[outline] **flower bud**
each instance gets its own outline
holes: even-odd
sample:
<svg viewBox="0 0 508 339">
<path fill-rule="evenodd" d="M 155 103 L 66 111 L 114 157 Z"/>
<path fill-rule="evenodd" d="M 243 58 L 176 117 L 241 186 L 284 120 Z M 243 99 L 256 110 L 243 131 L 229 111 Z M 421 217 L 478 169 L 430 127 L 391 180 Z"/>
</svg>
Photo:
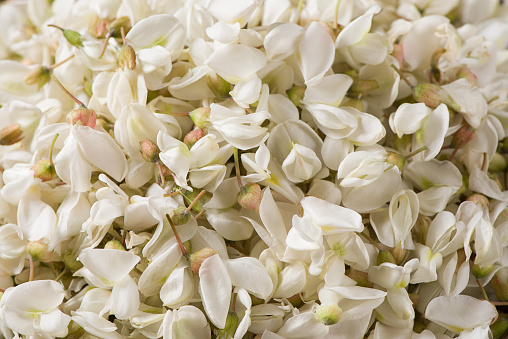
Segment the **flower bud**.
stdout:
<svg viewBox="0 0 508 339">
<path fill-rule="evenodd" d="M 117 250 L 126 251 L 123 245 L 117 240 L 110 240 L 104 245 L 104 249 L 110 249 Z"/>
<path fill-rule="evenodd" d="M 392 254 L 396 264 L 399 265 L 403 262 L 406 256 L 407 252 L 407 250 L 403 248 L 401 243 L 400 242 L 397 246 L 391 249 L 390 250 L 391 254 Z"/>
<path fill-rule="evenodd" d="M 109 33 L 112 37 L 116 38 L 121 37 L 121 32 L 122 26 L 126 35 L 129 32 L 132 27 L 130 19 L 128 16 L 124 16 L 114 20 L 110 25 L 109 28 Z"/>
<path fill-rule="evenodd" d="M 475 203 L 476 204 L 480 204 L 482 207 L 489 206 L 489 200 L 485 195 L 477 193 L 474 193 L 472 194 L 466 198 L 466 201 L 470 201 Z"/>
<path fill-rule="evenodd" d="M 237 199 L 239 204 L 244 208 L 251 210 L 258 211 L 261 201 L 261 188 L 259 184 L 255 183 L 250 183 L 240 188 Z"/>
<path fill-rule="evenodd" d="M 67 29 L 63 29 L 62 31 L 64 36 L 68 42 L 72 45 L 76 47 L 81 47 L 83 46 L 81 34 L 75 31 Z"/>
<path fill-rule="evenodd" d="M 149 139 L 147 138 L 140 142 L 141 152 L 141 154 L 144 159 L 149 162 L 155 163 L 160 160 L 159 159 L 160 148 L 153 142 Z"/>
<path fill-rule="evenodd" d="M 51 76 L 51 72 L 49 68 L 43 66 L 39 66 L 31 71 L 25 78 L 24 80 L 27 85 L 33 85 L 37 84 L 40 89 L 43 85 L 44 85 L 50 80 Z"/>
<path fill-rule="evenodd" d="M 471 270 L 473 274 L 477 279 L 481 279 L 485 277 L 490 273 L 491 273 L 494 268 L 493 264 L 484 267 L 480 267 L 479 265 L 473 263 L 471 269 Z"/>
<path fill-rule="evenodd" d="M 51 260 L 53 256 L 53 252 L 49 252 L 48 249 L 48 245 L 43 243 L 39 241 L 31 241 L 27 243 L 26 248 L 26 252 L 30 255 L 32 259 L 38 261 L 38 260 L 46 262 Z"/>
<path fill-rule="evenodd" d="M 381 265 L 381 264 L 386 262 L 394 264 L 396 264 L 396 262 L 394 257 L 391 252 L 385 251 L 380 251 L 377 258 L 377 266 Z"/>
<path fill-rule="evenodd" d="M 186 144 L 189 149 L 199 140 L 205 135 L 203 129 L 196 129 L 192 131 L 188 132 L 184 138 L 183 142 Z"/>
<path fill-rule="evenodd" d="M 348 100 L 341 105 L 341 107 L 351 107 L 356 109 L 359 111 L 363 111 L 364 107 L 363 102 L 361 99 L 354 98 Z"/>
<path fill-rule="evenodd" d="M 121 49 L 119 56 L 119 65 L 123 68 L 121 69 L 126 68 L 130 70 L 134 70 L 136 66 L 136 54 L 133 48 L 133 47 L 128 44 L 124 44 Z"/>
<path fill-rule="evenodd" d="M 296 308 L 299 308 L 304 305 L 304 302 L 301 297 L 300 293 L 298 293 L 286 299 Z"/>
<path fill-rule="evenodd" d="M 297 106 L 301 105 L 305 94 L 305 88 L 300 86 L 294 86 L 286 92 L 291 102 L 296 106 Z"/>
<path fill-rule="evenodd" d="M 506 338 L 505 334 L 507 333 L 508 329 L 508 320 L 502 317 L 499 317 L 496 322 L 489 326 L 492 333 L 492 337 L 493 339 L 497 339 Z"/>
<path fill-rule="evenodd" d="M 506 160 L 501 154 L 496 152 L 497 153 L 494 153 L 493 157 L 489 165 L 488 170 L 490 172 L 501 172 L 505 170 L 507 166 L 507 164 Z"/>
<path fill-rule="evenodd" d="M 66 119 L 69 124 L 73 125 L 77 123 L 79 120 L 83 126 L 87 126 L 93 129 L 95 128 L 97 119 L 96 117 L 96 113 L 94 110 L 85 108 L 78 108 L 78 109 L 71 111 L 73 112 L 68 113 Z"/>
<path fill-rule="evenodd" d="M 340 320 L 342 313 L 342 309 L 336 304 L 333 304 L 329 305 L 322 305 L 316 308 L 316 317 L 318 321 L 319 321 L 325 325 L 331 325 L 336 324 Z"/>
<path fill-rule="evenodd" d="M 202 107 L 194 110 L 189 113 L 189 116 L 197 127 L 201 129 L 205 128 L 208 124 L 209 122 L 210 112 L 210 108 L 206 108 Z"/>
<path fill-rule="evenodd" d="M 434 84 L 424 83 L 425 84 L 420 84 L 414 87 L 413 92 L 414 97 L 417 102 L 423 103 L 429 107 L 434 108 L 438 107 L 442 103 L 440 91 L 442 91 L 440 86 Z"/>
<path fill-rule="evenodd" d="M 23 133 L 20 127 L 20 124 L 15 124 L 5 127 L 0 130 L 0 145 L 12 145 L 20 141 L 23 137 L 22 138 L 22 133 Z"/>
<path fill-rule="evenodd" d="M 34 172 L 34 178 L 38 178 L 42 180 L 42 182 L 44 182 L 52 180 L 58 177 L 55 168 L 51 163 L 49 160 L 40 160 L 31 168 Z"/>
<path fill-rule="evenodd" d="M 99 19 L 99 20 L 93 29 L 91 33 L 94 37 L 99 38 L 105 38 L 110 29 L 110 24 L 109 20 L 105 19 Z"/>
<path fill-rule="evenodd" d="M 490 282 L 490 286 L 491 286 L 495 294 L 498 301 L 500 301 L 504 302 L 508 301 L 508 277 L 506 273 L 501 270 L 494 275 L 494 276 Z"/>
<path fill-rule="evenodd" d="M 391 164 L 398 167 L 400 172 L 401 171 L 402 171 L 406 161 L 406 158 L 403 156 L 395 152 L 388 152 L 388 156 L 385 161 L 386 163 Z"/>
<path fill-rule="evenodd" d="M 204 248 L 196 252 L 192 253 L 190 257 L 191 269 L 195 274 L 199 274 L 199 270 L 204 260 L 218 253 L 219 252 L 210 247 L 204 247 Z"/>
<path fill-rule="evenodd" d="M 67 252 L 63 254 L 63 259 L 65 266 L 66 269 L 72 271 L 76 271 L 82 267 L 83 267 L 83 264 L 79 261 L 76 258 L 71 252 Z"/>
<path fill-rule="evenodd" d="M 175 226 L 183 225 L 187 223 L 192 219 L 192 215 L 188 212 L 186 212 L 186 207 L 184 206 L 180 206 L 174 210 L 173 213 L 172 220 Z"/>
<path fill-rule="evenodd" d="M 225 98 L 230 96 L 229 91 L 230 93 L 231 87 L 231 86 L 229 82 L 228 82 L 218 75 L 214 75 L 216 76 L 209 76 L 207 83 L 208 86 L 212 91 L 215 96 L 221 98 Z"/>
<path fill-rule="evenodd" d="M 372 79 L 357 79 L 353 81 L 353 83 L 349 89 L 348 93 L 353 96 L 363 96 L 376 89 L 380 87 L 377 81 Z"/>
<path fill-rule="evenodd" d="M 472 70 L 466 67 L 463 67 L 459 69 L 456 75 L 457 79 L 465 78 L 473 87 L 477 86 L 477 77 L 472 71 Z"/>
</svg>

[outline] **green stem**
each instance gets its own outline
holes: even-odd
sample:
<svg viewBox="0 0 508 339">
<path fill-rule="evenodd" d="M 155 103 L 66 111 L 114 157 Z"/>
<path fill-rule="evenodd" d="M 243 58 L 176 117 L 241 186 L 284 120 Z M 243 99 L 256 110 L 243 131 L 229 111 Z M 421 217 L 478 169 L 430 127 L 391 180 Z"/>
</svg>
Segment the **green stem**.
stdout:
<svg viewBox="0 0 508 339">
<path fill-rule="evenodd" d="M 488 301 L 489 301 L 489 299 L 483 286 L 479 280 L 480 279 L 476 279 L 476 281 L 478 285 L 479 286 L 485 300 Z"/>
<path fill-rule="evenodd" d="M 190 204 L 185 211 L 185 213 L 189 213 L 192 208 L 195 204 L 203 195 L 206 191 L 204 190 L 202 190 L 195 198 Z"/>
<path fill-rule="evenodd" d="M 334 15 L 334 19 L 333 26 L 335 31 L 337 31 L 338 27 L 338 12 L 339 6 L 341 2 L 341 0 L 338 0 L 336 5 Z"/>
<path fill-rule="evenodd" d="M 414 87 L 406 76 L 393 64 L 390 65 L 399 75 L 406 83 L 410 88 L 412 90 Z"/>
<path fill-rule="evenodd" d="M 59 135 L 60 134 L 56 133 L 52 141 L 50 148 L 49 158 L 50 166 L 54 166 L 53 160 L 53 152 L 54 146 Z"/>
<path fill-rule="evenodd" d="M 424 151 L 427 150 L 427 146 L 422 146 L 422 147 L 412 152 L 406 156 L 406 159 L 408 159 L 414 156 L 419 153 Z"/>
<path fill-rule="evenodd" d="M 177 241 L 183 255 L 183 256 L 187 257 L 188 256 L 185 248 L 179 236 L 175 226 L 170 217 L 168 213 L 166 216 L 169 223 L 171 227 Z"/>
<path fill-rule="evenodd" d="M 83 102 L 82 102 L 69 92 L 54 75 L 52 78 L 66 95 L 70 98 L 77 104 L 82 108 L 86 108 L 86 107 Z"/>
<path fill-rule="evenodd" d="M 71 55 L 71 56 L 62 61 L 58 63 L 48 67 L 49 70 L 52 70 L 57 67 L 63 64 L 68 61 L 74 57 L 74 55 Z"/>
<path fill-rule="evenodd" d="M 234 151 L 234 156 L 235 170 L 238 184 L 241 189 L 243 186 L 241 179 L 240 169 L 239 162 L 239 157 L 238 150 L 235 146 Z"/>
</svg>

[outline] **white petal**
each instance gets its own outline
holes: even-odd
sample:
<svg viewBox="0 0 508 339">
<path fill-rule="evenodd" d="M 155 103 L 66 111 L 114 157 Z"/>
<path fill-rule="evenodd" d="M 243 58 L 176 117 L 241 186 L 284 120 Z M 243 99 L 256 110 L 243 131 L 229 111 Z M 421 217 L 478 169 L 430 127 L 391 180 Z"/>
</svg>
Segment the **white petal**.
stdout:
<svg viewBox="0 0 508 339">
<path fill-rule="evenodd" d="M 243 258 L 224 260 L 224 264 L 231 279 L 231 283 L 235 286 L 241 287 L 254 294 L 264 299 L 272 292 L 273 286 L 272 282 L 265 268 L 258 259 L 250 257 L 245 257 Z"/>
<path fill-rule="evenodd" d="M 122 181 L 126 175 L 127 169 L 127 161 L 123 152 L 113 138 L 109 135 L 84 126 L 78 126 L 75 131 L 74 135 L 82 153 L 89 162 L 113 177 L 116 181 Z"/>
<path fill-rule="evenodd" d="M 133 316 L 137 311 L 140 305 L 138 289 L 134 280 L 129 276 L 127 276 L 115 284 L 112 290 L 111 296 L 112 306 L 112 310 L 118 319 L 127 319 Z"/>
<path fill-rule="evenodd" d="M 219 256 L 220 255 L 213 255 L 203 261 L 199 271 L 200 282 L 199 285 L 199 290 L 206 313 L 211 322 L 220 329 L 224 328 L 230 304 L 231 294 L 231 281 L 225 266 Z"/>
<path fill-rule="evenodd" d="M 456 333 L 459 333 L 466 329 L 470 330 L 478 326 L 488 326 L 493 319 L 497 317 L 497 312 L 494 306 L 489 301 L 482 301 L 467 295 L 459 295 L 451 297 L 443 296 L 435 298 L 429 303 L 425 311 L 425 317 L 430 320 Z"/>
<path fill-rule="evenodd" d="M 323 26 L 316 22 L 312 22 L 307 29 L 299 45 L 299 50 L 301 61 L 301 69 L 306 85 L 314 85 L 319 81 L 332 65 L 335 55 L 335 50 L 333 42 L 330 36 Z M 319 50 L 319 54 L 315 52 Z"/>
<path fill-rule="evenodd" d="M 222 77 L 227 81 L 234 84 L 238 83 L 241 79 L 245 79 L 249 78 L 266 65 L 266 57 L 261 51 L 249 46 L 236 44 L 238 45 L 226 45 L 215 50 L 207 61 L 207 64 Z"/>
<path fill-rule="evenodd" d="M 83 264 L 87 268 L 95 275 L 100 278 L 106 279 L 105 283 L 110 285 L 110 286 L 126 277 L 135 265 L 139 262 L 140 258 L 135 254 L 128 252 L 109 249 L 86 249 L 79 253 L 79 259 Z"/>
</svg>

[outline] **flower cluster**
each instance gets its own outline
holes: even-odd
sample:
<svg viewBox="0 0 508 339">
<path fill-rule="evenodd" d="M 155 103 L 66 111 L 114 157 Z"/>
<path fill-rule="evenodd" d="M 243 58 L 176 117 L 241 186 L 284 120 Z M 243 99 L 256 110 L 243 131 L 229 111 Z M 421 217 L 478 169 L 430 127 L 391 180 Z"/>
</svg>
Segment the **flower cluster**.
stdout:
<svg viewBox="0 0 508 339">
<path fill-rule="evenodd" d="M 508 322 L 495 306 L 508 300 L 508 61 L 508 6 L 497 0 L 168 0 L 146 1 L 110 0 L 10 0 L 0 3 L 0 338 L 255 338 L 269 339 L 326 338 L 360 339 L 405 338 L 500 338 L 508 329 Z"/>
</svg>

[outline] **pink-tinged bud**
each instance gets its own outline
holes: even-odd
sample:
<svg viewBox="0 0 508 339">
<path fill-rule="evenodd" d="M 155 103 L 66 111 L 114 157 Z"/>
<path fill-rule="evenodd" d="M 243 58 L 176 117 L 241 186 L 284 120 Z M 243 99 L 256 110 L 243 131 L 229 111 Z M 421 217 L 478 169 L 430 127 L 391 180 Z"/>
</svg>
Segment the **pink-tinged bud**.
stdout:
<svg viewBox="0 0 508 339">
<path fill-rule="evenodd" d="M 24 80 L 27 85 L 36 85 L 40 88 L 43 86 L 50 80 L 51 76 L 51 72 L 49 68 L 43 66 L 39 66 L 33 70 L 26 76 Z"/>
<path fill-rule="evenodd" d="M 354 98 L 348 100 L 341 105 L 341 107 L 349 107 L 357 109 L 359 111 L 363 111 L 364 107 L 363 102 L 361 99 Z"/>
<path fill-rule="evenodd" d="M 210 112 L 210 108 L 206 108 L 202 107 L 194 110 L 189 113 L 189 116 L 197 127 L 201 129 L 205 128 L 208 124 L 209 122 Z"/>
<path fill-rule="evenodd" d="M 191 131 L 185 136 L 183 141 L 187 146 L 189 149 L 199 140 L 203 137 L 205 136 L 204 130 L 202 129 L 196 129 L 192 131 Z"/>
<path fill-rule="evenodd" d="M 241 188 L 237 198 L 239 204 L 244 208 L 251 210 L 258 211 L 261 201 L 261 188 L 259 184 L 255 183 L 249 183 Z"/>
<path fill-rule="evenodd" d="M 496 273 L 490 282 L 490 286 L 491 286 L 495 294 L 498 301 L 500 301 L 504 302 L 508 301 L 508 277 L 505 270 L 504 272 L 503 269 Z"/>
<path fill-rule="evenodd" d="M 173 213 L 172 220 L 175 226 L 183 225 L 187 223 L 191 220 L 192 216 L 190 212 L 186 212 L 186 207 L 184 206 L 180 206 L 174 210 Z"/>
<path fill-rule="evenodd" d="M 406 161 L 406 158 L 403 156 L 397 153 L 393 152 L 388 152 L 388 155 L 386 160 L 385 161 L 386 163 L 391 164 L 398 167 L 400 172 L 401 171 L 402 171 Z"/>
<path fill-rule="evenodd" d="M 368 274 L 369 273 L 360 271 L 353 269 L 351 269 L 347 276 L 352 279 L 356 281 L 358 286 L 367 287 L 371 288 L 374 284 L 368 280 Z"/>
<path fill-rule="evenodd" d="M 75 258 L 77 257 L 71 253 L 73 252 L 67 252 L 63 254 L 63 259 L 65 266 L 66 269 L 72 271 L 76 271 L 82 267 L 83 267 L 82 263 Z"/>
<path fill-rule="evenodd" d="M 218 253 L 219 252 L 210 247 L 206 247 L 204 248 L 191 254 L 190 259 L 191 265 L 191 269 L 195 274 L 199 274 L 199 270 L 203 262 L 208 258 Z"/>
<path fill-rule="evenodd" d="M 149 139 L 147 138 L 140 142 L 141 152 L 141 154 L 144 159 L 149 162 L 155 163 L 160 160 L 159 159 L 160 148 L 153 142 Z"/>
<path fill-rule="evenodd" d="M 479 265 L 473 263 L 471 269 L 471 271 L 473 274 L 477 279 L 481 279 L 485 277 L 489 274 L 491 273 L 494 268 L 493 264 L 484 267 L 480 267 Z"/>
<path fill-rule="evenodd" d="M 292 103 L 296 106 L 297 106 L 301 105 L 305 94 L 305 88 L 300 86 L 295 86 L 290 89 L 286 91 L 288 97 Z"/>
<path fill-rule="evenodd" d="M 124 44 L 121 49 L 119 56 L 119 63 L 122 68 L 126 68 L 130 70 L 134 70 L 136 66 L 136 54 L 133 48 L 133 47 L 128 44 Z"/>
<path fill-rule="evenodd" d="M 390 249 L 390 251 L 394 258 L 397 265 L 401 265 L 405 259 L 406 258 L 407 250 L 403 248 L 401 243 L 400 243 L 395 247 Z"/>
<path fill-rule="evenodd" d="M 44 182 L 52 180 L 58 177 L 55 168 L 51 163 L 49 160 L 40 160 L 31 168 L 34 172 L 34 178 L 38 178 L 42 180 L 42 182 Z"/>
<path fill-rule="evenodd" d="M 467 197 L 466 201 L 470 201 L 476 203 L 474 204 L 479 204 L 483 207 L 487 206 L 488 207 L 490 203 L 489 204 L 489 200 L 485 195 L 477 193 L 474 193 Z"/>
<path fill-rule="evenodd" d="M 72 125 L 73 125 L 79 122 L 84 126 L 90 127 L 90 128 L 94 129 L 96 125 L 97 116 L 95 111 L 91 109 L 83 108 L 79 108 L 67 114 L 67 122 Z"/>
<path fill-rule="evenodd" d="M 363 96 L 376 89 L 380 87 L 377 81 L 372 79 L 354 79 L 353 83 L 349 89 L 348 93 L 353 96 Z"/>
<path fill-rule="evenodd" d="M 104 245 L 104 249 L 112 249 L 117 250 L 126 251 L 123 245 L 117 240 L 110 240 Z"/>
<path fill-rule="evenodd" d="M 110 29 L 110 24 L 109 20 L 105 19 L 99 19 L 99 20 L 93 29 L 91 33 L 94 37 L 99 38 L 105 38 Z"/>
<path fill-rule="evenodd" d="M 48 249 L 48 245 L 43 243 L 39 241 L 31 241 L 27 243 L 26 248 L 26 252 L 30 255 L 33 260 L 38 261 L 42 261 L 47 262 L 52 260 L 53 256 L 53 252 L 49 252 Z"/>
<path fill-rule="evenodd" d="M 414 99 L 418 102 L 423 103 L 429 107 L 434 108 L 438 107 L 442 103 L 441 94 L 440 94 L 442 90 L 440 86 L 433 84 L 423 83 L 425 84 L 420 84 L 414 87 L 413 92 Z"/>
<path fill-rule="evenodd" d="M 298 293 L 286 299 L 294 306 L 292 307 L 298 308 L 304 305 L 304 301 L 302 299 L 300 294 Z"/>
<path fill-rule="evenodd" d="M 506 159 L 501 154 L 496 152 L 493 156 L 490 163 L 489 164 L 488 171 L 493 173 L 502 172 L 506 169 L 508 164 L 507 163 Z"/>
<path fill-rule="evenodd" d="M 15 124 L 5 127 L 0 130 L 0 145 L 12 145 L 20 141 L 23 137 L 22 138 L 22 133 L 23 133 L 20 127 L 20 124 Z"/>
<path fill-rule="evenodd" d="M 218 75 L 214 75 L 216 76 L 209 76 L 207 83 L 208 86 L 212 91 L 215 96 L 221 98 L 225 98 L 230 96 L 229 92 L 231 91 L 231 86 L 229 82 L 228 82 Z"/>
<path fill-rule="evenodd" d="M 465 78 L 473 87 L 477 86 L 477 76 L 472 71 L 472 70 L 466 67 L 463 67 L 459 69 L 456 75 L 457 79 Z"/>
<path fill-rule="evenodd" d="M 404 69 L 403 64 L 404 66 L 404 54 L 402 45 L 398 44 L 394 44 L 393 46 L 393 50 L 392 54 L 398 62 L 400 66 L 401 71 L 402 70 Z"/>
<path fill-rule="evenodd" d="M 394 257 L 391 252 L 385 251 L 380 251 L 377 258 L 377 266 L 381 265 L 383 263 L 389 263 L 396 264 L 396 262 Z"/>
<path fill-rule="evenodd" d="M 336 304 L 333 304 L 329 305 L 322 305 L 316 308 L 316 319 L 325 325 L 332 325 L 338 323 L 342 315 L 342 309 Z"/>
</svg>

